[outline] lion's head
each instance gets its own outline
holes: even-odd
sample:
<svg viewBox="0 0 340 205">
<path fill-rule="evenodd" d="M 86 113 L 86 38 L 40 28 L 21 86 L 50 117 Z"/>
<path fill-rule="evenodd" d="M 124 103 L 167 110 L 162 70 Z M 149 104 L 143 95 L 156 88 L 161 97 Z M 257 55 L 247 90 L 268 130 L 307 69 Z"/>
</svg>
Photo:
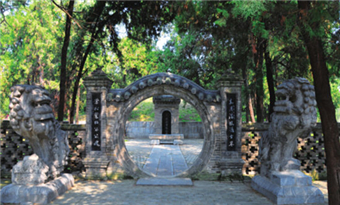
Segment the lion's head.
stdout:
<svg viewBox="0 0 340 205">
<path fill-rule="evenodd" d="M 314 87 L 309 82 L 306 78 L 297 77 L 286 81 L 277 87 L 276 95 L 278 99 L 275 103 L 274 109 L 276 117 L 291 116 L 296 116 L 299 118 L 299 122 L 302 127 L 311 126 L 315 126 L 317 118 L 315 105 L 316 106 Z"/>
<path fill-rule="evenodd" d="M 40 137 L 53 136 L 54 126 L 54 121 L 55 121 L 53 112 L 50 106 L 51 99 L 47 91 L 41 87 L 33 85 L 16 85 L 11 88 L 10 103 L 10 122 L 13 129 L 19 134 L 23 136 L 28 138 L 35 137 Z"/>
</svg>

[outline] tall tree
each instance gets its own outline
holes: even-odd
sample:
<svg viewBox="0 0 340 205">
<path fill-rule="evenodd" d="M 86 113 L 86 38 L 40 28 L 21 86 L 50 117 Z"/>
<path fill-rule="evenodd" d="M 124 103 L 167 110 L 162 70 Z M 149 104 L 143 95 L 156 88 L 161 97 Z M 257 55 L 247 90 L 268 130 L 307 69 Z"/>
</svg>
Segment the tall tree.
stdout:
<svg viewBox="0 0 340 205">
<path fill-rule="evenodd" d="M 86 61 L 90 53 L 96 51 L 97 47 L 102 47 L 102 52 L 105 53 L 108 48 L 100 42 L 104 39 L 108 39 L 111 46 L 110 48 L 117 54 L 121 61 L 123 60 L 122 55 L 118 47 L 119 40 L 115 27 L 123 22 L 127 31 L 128 37 L 146 43 L 151 44 L 153 38 L 159 36 L 162 27 L 173 20 L 175 13 L 173 12 L 176 8 L 176 4 L 173 2 L 149 2 L 151 1 L 143 2 L 136 2 L 128 1 L 124 2 L 108 1 L 97 1 L 94 5 L 87 18 L 86 17 L 87 28 L 91 37 L 85 49 L 81 49 L 75 54 L 79 57 L 80 63 L 72 93 L 69 121 L 73 122 L 75 111 L 77 92 L 81 78 L 89 70 L 84 68 Z M 79 48 L 81 44 L 76 46 Z"/>
<path fill-rule="evenodd" d="M 317 103 L 321 117 L 322 128 L 324 135 L 326 157 L 328 190 L 329 196 L 329 204 L 338 204 L 340 201 L 340 154 L 339 131 L 336 121 L 335 114 L 335 108 L 332 101 L 329 78 L 329 72 L 326 64 L 326 60 L 323 45 L 322 38 L 325 34 L 322 20 L 326 19 L 323 12 L 332 4 L 326 4 L 323 2 L 298 1 L 299 15 L 299 24 L 308 52 L 313 74 L 315 89 Z"/>
<path fill-rule="evenodd" d="M 66 18 L 65 33 L 64 40 L 61 52 L 61 56 L 60 77 L 60 84 L 59 88 L 60 94 L 58 110 L 58 121 L 63 121 L 64 117 L 65 106 L 66 90 L 66 83 L 67 77 L 66 79 L 67 71 L 67 52 L 70 40 L 71 26 L 71 20 L 73 13 L 74 5 L 74 1 L 70 1 L 67 10 L 64 10 L 66 9 L 59 7 L 67 13 Z M 53 1 L 55 5 L 57 5 L 53 0 L 51 1 Z"/>
<path fill-rule="evenodd" d="M 59 82 L 59 78 L 57 74 L 58 64 L 60 61 L 60 54 L 55 52 L 60 48 L 59 43 L 62 39 L 63 22 L 60 18 L 62 12 L 56 8 L 47 0 L 33 1 L 29 4 L 25 4 L 25 1 L 15 1 L 6 12 L 4 21 L 0 27 L 0 62 L 1 76 L 0 83 L 1 95 L 0 99 L 1 109 L 1 113 L 5 114 L 9 112 L 8 106 L 9 102 L 8 95 L 10 87 L 16 84 L 41 84 L 52 93 L 56 94 L 52 98 L 57 97 L 57 93 Z"/>
</svg>

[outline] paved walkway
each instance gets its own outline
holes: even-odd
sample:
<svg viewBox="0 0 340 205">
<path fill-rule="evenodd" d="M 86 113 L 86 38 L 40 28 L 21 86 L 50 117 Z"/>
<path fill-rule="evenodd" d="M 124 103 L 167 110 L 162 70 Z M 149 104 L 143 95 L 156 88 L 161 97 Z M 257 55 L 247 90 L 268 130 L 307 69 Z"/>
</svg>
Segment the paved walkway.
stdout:
<svg viewBox="0 0 340 205">
<path fill-rule="evenodd" d="M 144 171 L 147 173 L 150 173 L 156 176 L 174 176 L 183 172 L 188 169 L 187 163 L 186 162 L 179 147 L 179 145 L 155 145 L 152 150 L 151 153 L 145 163 L 145 164 L 142 169 Z"/>
<path fill-rule="evenodd" d="M 127 148 L 129 154 L 136 164 L 141 168 L 142 170 L 150 155 L 154 145 L 150 145 L 150 140 L 148 139 L 129 139 L 125 141 L 125 144 Z M 194 161 L 196 160 L 202 149 L 203 143 L 203 139 L 184 139 L 184 144 L 179 146 L 180 149 L 186 162 L 188 167 L 191 167 Z"/>
<path fill-rule="evenodd" d="M 273 205 L 270 201 L 250 188 L 248 184 L 238 183 L 213 182 L 203 181 L 195 181 L 193 187 L 166 186 L 135 186 L 135 180 L 124 180 L 122 181 L 114 181 L 108 182 L 92 181 L 86 182 L 82 181 L 78 181 L 75 187 L 53 202 L 51 204 L 84 204 L 82 205 L 92 204 L 139 205 L 152 205 L 156 204 L 163 205 L 173 204 L 180 205 L 238 205 Z"/>
<path fill-rule="evenodd" d="M 195 181 L 193 187 L 169 186 L 135 186 L 135 180 L 119 180 L 117 181 L 77 181 L 74 187 L 63 195 L 57 198 L 52 204 L 73 204 L 77 205 L 79 204 L 88 205 L 92 204 L 109 205 L 145 205 L 168 205 L 172 204 L 181 205 L 273 205 L 270 201 L 262 195 L 251 189 L 250 183 L 232 182 Z M 325 182 L 319 184 L 325 185 Z M 327 205 L 326 201 L 323 205 Z"/>
</svg>

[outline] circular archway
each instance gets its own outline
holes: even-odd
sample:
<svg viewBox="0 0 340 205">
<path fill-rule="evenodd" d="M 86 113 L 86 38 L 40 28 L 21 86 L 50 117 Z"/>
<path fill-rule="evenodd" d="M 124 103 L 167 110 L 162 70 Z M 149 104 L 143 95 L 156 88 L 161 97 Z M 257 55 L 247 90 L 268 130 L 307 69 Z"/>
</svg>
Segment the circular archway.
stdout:
<svg viewBox="0 0 340 205">
<path fill-rule="evenodd" d="M 142 176 L 145 174 L 150 176 L 154 176 L 150 173 L 146 173 L 139 168 L 133 161 L 129 155 L 125 145 L 124 138 L 124 133 L 127 119 L 134 107 L 144 100 L 153 96 L 162 95 L 172 95 L 183 99 L 188 102 L 196 109 L 200 116 L 202 120 L 204 137 L 204 141 L 202 150 L 200 154 L 196 160 L 190 168 L 177 176 L 189 176 L 201 171 L 205 167 L 209 160 L 213 150 L 214 142 L 212 122 L 211 116 L 209 114 L 209 110 L 205 103 L 198 99 L 196 95 L 192 94 L 191 92 L 180 87 L 176 87 L 171 85 L 163 84 L 157 85 L 151 87 L 147 87 L 131 96 L 127 101 L 121 102 L 122 104 L 120 108 L 121 112 L 118 119 L 119 123 L 118 144 L 120 144 L 118 152 L 122 155 L 124 159 L 122 163 L 129 174 L 136 176 Z"/>
</svg>

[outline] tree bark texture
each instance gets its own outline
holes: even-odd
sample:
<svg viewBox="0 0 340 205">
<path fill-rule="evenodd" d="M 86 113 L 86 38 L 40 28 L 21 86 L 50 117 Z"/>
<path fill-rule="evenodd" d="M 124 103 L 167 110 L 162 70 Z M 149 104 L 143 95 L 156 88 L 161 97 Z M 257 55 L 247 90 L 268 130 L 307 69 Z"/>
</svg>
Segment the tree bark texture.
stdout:
<svg viewBox="0 0 340 205">
<path fill-rule="evenodd" d="M 327 67 L 323 48 L 321 38 L 316 36 L 311 37 L 303 25 L 308 21 L 304 18 L 304 14 L 299 17 L 299 25 L 307 48 L 312 69 L 315 88 L 316 98 L 317 104 L 320 112 L 322 128 L 324 137 L 326 157 L 327 175 L 329 202 L 330 205 L 339 204 L 340 200 L 340 154 L 339 131 L 335 116 L 335 108 L 332 100 L 329 79 L 329 72 Z M 311 8 L 311 2 L 298 2 L 298 5 L 301 12 L 306 15 Z M 313 30 L 315 25 L 310 25 Z"/>
<path fill-rule="evenodd" d="M 256 95 L 256 104 L 257 122 L 263 122 L 264 120 L 264 110 L 263 101 L 264 97 L 263 78 L 263 53 L 264 53 L 263 39 L 261 38 L 257 38 L 257 50 L 255 56 L 254 54 L 255 71 L 255 75 Z"/>
<path fill-rule="evenodd" d="M 275 94 L 274 85 L 273 70 L 272 61 L 270 57 L 269 51 L 266 49 L 267 47 L 267 40 L 265 40 L 265 57 L 266 70 L 267 82 L 269 91 L 270 99 L 270 103 L 268 113 L 268 118 L 270 122 L 271 120 L 270 115 L 274 112 L 273 108 L 275 103 Z"/>
<path fill-rule="evenodd" d="M 254 111 L 253 110 L 252 101 L 251 96 L 249 90 L 249 86 L 247 74 L 247 67 L 246 69 L 247 63 L 247 57 L 245 54 L 245 64 L 242 68 L 242 74 L 244 82 L 245 90 L 246 102 L 246 122 L 248 123 L 249 121 L 253 123 L 255 123 Z"/>
<path fill-rule="evenodd" d="M 67 50 L 69 45 L 71 28 L 71 19 L 69 15 L 66 15 L 66 18 L 65 35 L 62 49 L 61 58 L 60 77 L 60 98 L 58 110 L 58 121 L 63 121 L 64 117 L 64 113 L 66 101 L 66 89 L 67 73 L 66 69 L 67 61 Z M 69 4 L 68 8 L 68 12 L 72 17 L 73 13 L 74 1 L 70 1 Z"/>
<path fill-rule="evenodd" d="M 80 96 L 81 89 L 80 91 L 80 86 L 78 86 L 77 97 L 76 112 L 75 123 L 78 124 L 79 122 L 79 112 L 80 102 L 80 98 L 81 94 Z"/>
</svg>

